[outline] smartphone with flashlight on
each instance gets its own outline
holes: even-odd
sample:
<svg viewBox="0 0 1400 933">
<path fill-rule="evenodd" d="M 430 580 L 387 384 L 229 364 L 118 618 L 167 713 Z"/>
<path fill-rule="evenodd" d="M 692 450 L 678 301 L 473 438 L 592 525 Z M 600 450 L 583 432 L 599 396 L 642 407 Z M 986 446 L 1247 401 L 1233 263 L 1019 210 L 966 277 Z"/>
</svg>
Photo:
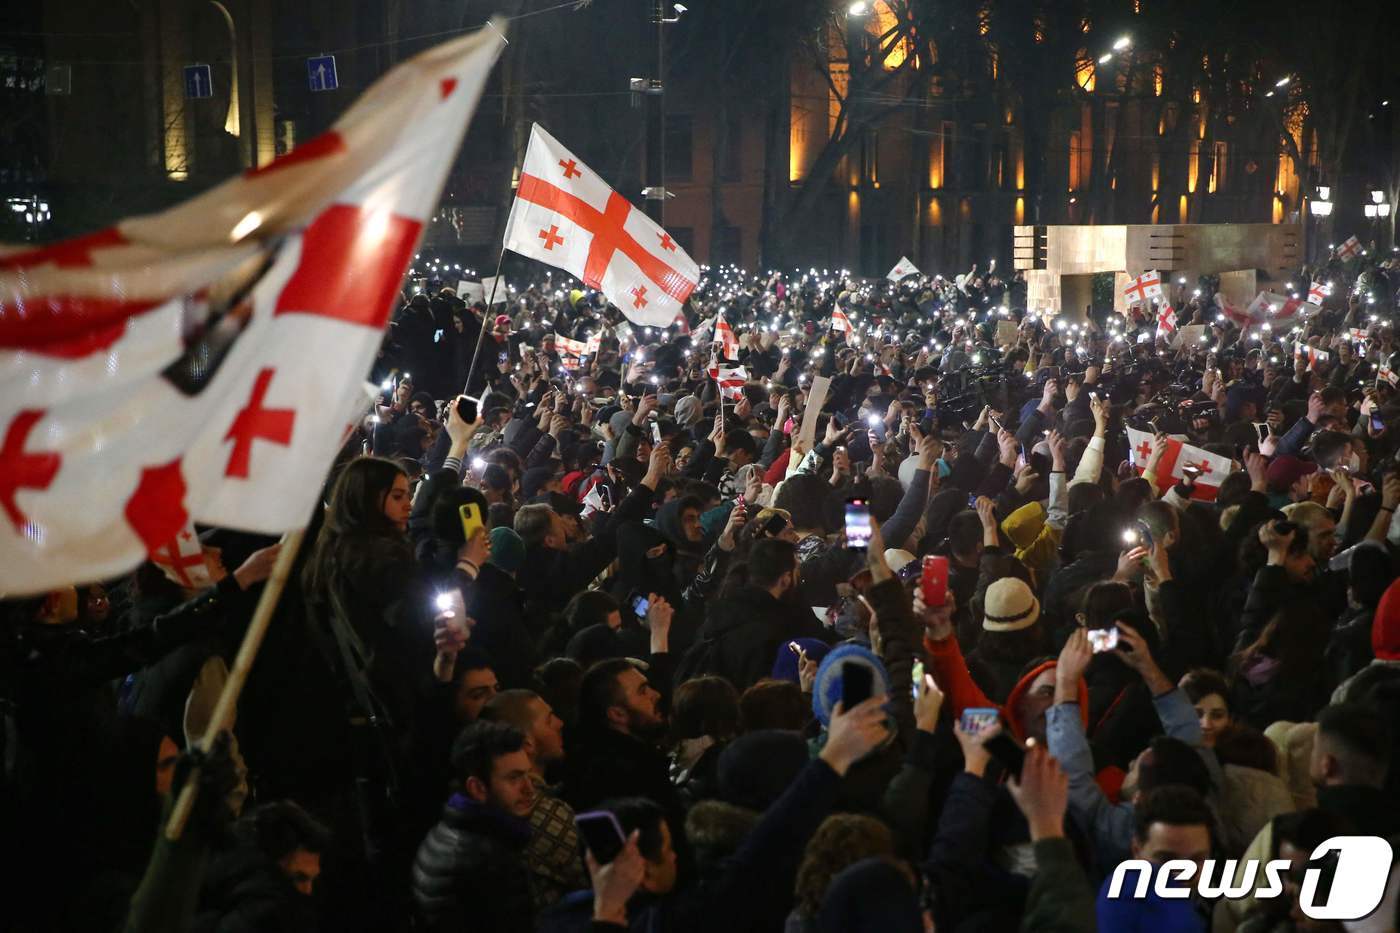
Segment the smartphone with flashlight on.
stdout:
<svg viewBox="0 0 1400 933">
<path fill-rule="evenodd" d="M 1117 647 L 1119 639 L 1119 630 L 1114 623 L 1105 628 L 1092 628 L 1086 629 L 1087 639 L 1090 645 L 1092 653 L 1097 654 L 1112 651 Z"/>
<path fill-rule="evenodd" d="M 467 424 L 471 424 L 476 423 L 478 412 L 479 399 L 464 395 L 458 398 L 456 402 L 457 411 L 460 419 Z"/>
<path fill-rule="evenodd" d="M 854 551 L 866 551 L 872 534 L 871 519 L 868 501 L 862 498 L 852 498 L 846 499 L 844 528 L 846 549 Z"/>
</svg>

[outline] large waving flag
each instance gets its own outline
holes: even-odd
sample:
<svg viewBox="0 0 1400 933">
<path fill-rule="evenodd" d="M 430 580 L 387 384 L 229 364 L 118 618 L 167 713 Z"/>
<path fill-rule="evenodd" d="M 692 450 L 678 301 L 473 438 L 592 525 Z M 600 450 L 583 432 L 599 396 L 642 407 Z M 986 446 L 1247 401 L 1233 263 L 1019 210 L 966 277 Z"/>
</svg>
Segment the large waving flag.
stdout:
<svg viewBox="0 0 1400 933">
<path fill-rule="evenodd" d="M 195 521 L 272 534 L 304 526 L 320 493 L 320 480 L 337 450 L 402 280 L 503 41 L 497 32 L 484 30 L 429 50 L 392 70 L 365 92 L 329 131 L 263 168 L 247 172 L 164 212 L 122 221 L 112 228 L 47 247 L 0 251 L 0 594 L 28 594 L 123 573 L 150 556 L 173 557 L 170 544 Z"/>
<path fill-rule="evenodd" d="M 663 328 L 672 324 L 699 279 L 699 267 L 668 233 L 602 181 L 600 177 L 538 125 L 534 125 L 507 226 L 503 247 L 566 271 L 601 292 L 635 324 Z"/>
</svg>

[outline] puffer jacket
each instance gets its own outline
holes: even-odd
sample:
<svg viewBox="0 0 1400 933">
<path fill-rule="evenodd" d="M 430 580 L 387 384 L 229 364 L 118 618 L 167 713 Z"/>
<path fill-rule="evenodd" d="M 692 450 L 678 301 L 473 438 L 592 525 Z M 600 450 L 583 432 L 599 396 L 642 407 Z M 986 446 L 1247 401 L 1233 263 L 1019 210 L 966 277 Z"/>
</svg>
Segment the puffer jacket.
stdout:
<svg viewBox="0 0 1400 933">
<path fill-rule="evenodd" d="M 529 877 L 521 854 L 531 835 L 528 822 L 458 794 L 449 799 L 439 821 L 429 832 L 419 848 L 413 867 L 411 882 L 413 902 L 423 930 L 444 933 L 474 930 L 506 932 L 532 930 L 534 914 L 530 896 Z"/>
</svg>

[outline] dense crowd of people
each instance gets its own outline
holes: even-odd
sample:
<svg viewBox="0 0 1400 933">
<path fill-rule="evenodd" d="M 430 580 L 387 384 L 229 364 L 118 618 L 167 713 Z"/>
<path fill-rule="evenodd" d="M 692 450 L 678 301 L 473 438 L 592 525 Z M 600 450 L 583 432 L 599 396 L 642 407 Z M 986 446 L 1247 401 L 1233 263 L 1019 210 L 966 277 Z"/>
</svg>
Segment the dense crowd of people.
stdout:
<svg viewBox="0 0 1400 933">
<path fill-rule="evenodd" d="M 450 282 L 409 285 L 371 375 L 384 391 L 338 458 L 230 730 L 206 754 L 195 749 L 280 545 L 214 527 L 200 534 L 213 587 L 196 591 L 148 563 L 127 577 L 6 602 L 0 648 L 6 837 L 15 855 L 3 908 L 14 930 L 429 931 L 1342 930 L 1303 912 L 1311 852 L 1332 836 L 1400 836 L 1400 768 L 1390 767 L 1400 696 L 1400 473 L 1393 317 L 1400 265 L 1366 256 L 1298 270 L 1292 291 L 1325 285 L 1326 299 L 1283 320 L 1249 320 L 1227 304 L 1213 279 L 1173 283 L 1157 303 L 1059 316 L 1027 311 L 1024 281 L 991 272 L 873 282 L 817 270 L 783 276 L 713 268 L 669 329 L 632 325 L 599 295 L 543 280 L 488 308 L 459 300 Z M 1290 860 L 1281 893 L 1248 880 L 1242 897 L 1109 896 L 1110 879 L 1123 862 L 1214 859 Z M 178 840 L 163 833 L 171 799 L 192 779 L 201 793 Z M 1228 476 L 1178 464 L 1187 449 L 1230 461 Z M 1380 909 L 1359 929 L 1396 930 L 1395 881 Z"/>
</svg>

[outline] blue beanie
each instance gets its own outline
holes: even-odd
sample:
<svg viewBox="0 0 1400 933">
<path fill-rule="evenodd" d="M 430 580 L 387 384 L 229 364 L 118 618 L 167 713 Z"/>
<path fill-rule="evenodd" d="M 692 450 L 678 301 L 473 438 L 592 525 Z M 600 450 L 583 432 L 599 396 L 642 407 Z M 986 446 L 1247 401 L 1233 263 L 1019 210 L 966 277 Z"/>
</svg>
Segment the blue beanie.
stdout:
<svg viewBox="0 0 1400 933">
<path fill-rule="evenodd" d="M 771 678 L 800 684 L 798 655 L 788 648 L 789 642 L 783 642 L 779 648 L 770 674 Z M 810 660 L 821 662 L 831 649 L 827 643 L 815 638 L 794 639 Z"/>
<path fill-rule="evenodd" d="M 813 712 L 824 728 L 829 727 L 832 710 L 841 699 L 842 685 L 842 664 L 849 662 L 869 666 L 874 674 L 872 689 L 872 696 L 887 696 L 890 691 L 888 674 L 881 661 L 869 648 L 853 643 L 847 643 L 838 646 L 826 655 L 819 667 L 813 687 Z"/>
<path fill-rule="evenodd" d="M 503 526 L 499 526 L 490 530 L 491 554 L 487 562 L 509 573 L 515 573 L 523 566 L 525 559 L 525 547 L 522 539 L 513 529 Z"/>
</svg>

